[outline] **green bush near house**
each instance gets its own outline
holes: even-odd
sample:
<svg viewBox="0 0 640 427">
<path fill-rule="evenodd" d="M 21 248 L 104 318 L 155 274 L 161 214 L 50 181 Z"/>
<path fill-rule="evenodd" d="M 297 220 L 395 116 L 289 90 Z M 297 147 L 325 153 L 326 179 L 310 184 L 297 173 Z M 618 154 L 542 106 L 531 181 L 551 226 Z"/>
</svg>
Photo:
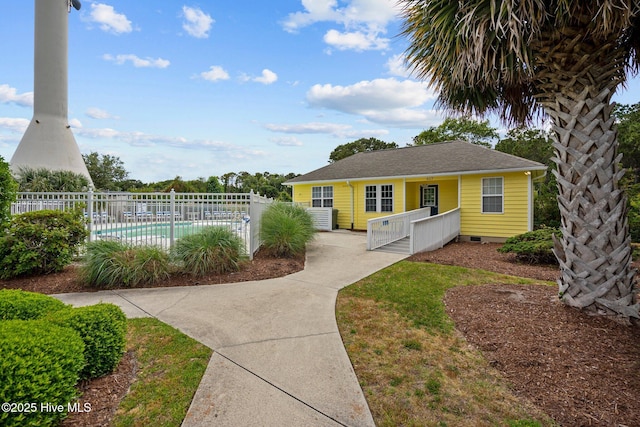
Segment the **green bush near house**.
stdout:
<svg viewBox="0 0 640 427">
<path fill-rule="evenodd" d="M 79 375 L 82 379 L 99 377 L 112 372 L 117 367 L 125 351 L 126 337 L 126 317 L 121 309 L 113 304 L 101 303 L 95 305 L 75 308 L 69 307 L 48 317 L 50 322 L 59 326 L 70 328 L 76 331 L 84 342 L 84 358 L 86 363 Z"/>
<path fill-rule="evenodd" d="M 0 402 L 14 404 L 14 407 L 9 406 L 0 411 L 0 425 L 5 427 L 40 426 L 57 426 L 66 415 L 69 403 L 73 402 L 77 395 L 76 384 L 79 378 L 79 374 L 85 363 L 83 354 L 84 346 L 82 339 L 71 329 L 58 326 L 42 320 L 0 320 Z"/>
<path fill-rule="evenodd" d="M 272 203 L 264 212 L 261 221 L 260 238 L 262 242 L 262 247 L 271 254 L 275 256 L 290 257 L 303 253 L 308 243 L 313 239 L 316 232 L 312 216 L 303 208 L 296 205 L 281 203 Z"/>
<path fill-rule="evenodd" d="M 60 271 L 71 262 L 78 252 L 80 246 L 88 235 L 81 209 L 67 211 L 45 210 L 23 213 L 12 217 L 6 230 L 0 237 L 0 278 L 7 279 L 23 275 L 38 274 L 47 274 Z"/>
<path fill-rule="evenodd" d="M 57 299 L 47 295 L 19 290 L 3 289 L 0 292 L 0 321 L 5 320 L 33 320 L 42 318 L 51 313 L 65 309 L 66 305 Z"/>
<path fill-rule="evenodd" d="M 204 227 L 200 232 L 183 237 L 177 241 L 172 251 L 172 257 L 184 272 L 200 276 L 212 273 L 224 273 L 238 271 L 242 262 L 246 257 L 244 246 L 244 241 L 229 228 L 220 226 Z"/>
<path fill-rule="evenodd" d="M 529 263 L 536 264 L 557 264 L 558 262 L 553 252 L 553 235 L 561 237 L 561 231 L 556 228 L 542 228 L 537 230 L 518 235 L 507 239 L 505 243 L 498 251 L 502 253 L 515 253 L 518 260 Z"/>
<path fill-rule="evenodd" d="M 145 284 L 154 284 L 170 278 L 170 266 L 168 254 L 159 247 L 151 246 L 132 246 L 119 241 L 99 240 L 88 244 L 81 272 L 84 280 L 91 286 L 108 289 L 116 287 L 135 287 Z"/>
</svg>

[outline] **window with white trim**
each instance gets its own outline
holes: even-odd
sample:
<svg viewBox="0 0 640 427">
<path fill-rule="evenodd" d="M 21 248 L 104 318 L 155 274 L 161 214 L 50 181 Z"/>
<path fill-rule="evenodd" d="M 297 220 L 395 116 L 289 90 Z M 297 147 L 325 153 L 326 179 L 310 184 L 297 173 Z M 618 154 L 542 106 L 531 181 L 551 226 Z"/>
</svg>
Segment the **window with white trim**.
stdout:
<svg viewBox="0 0 640 427">
<path fill-rule="evenodd" d="M 369 185 L 365 186 L 365 212 L 393 212 L 393 185 L 389 184 L 384 184 L 382 185 Z"/>
<path fill-rule="evenodd" d="M 312 207 L 333 207 L 333 186 L 313 186 L 312 189 Z"/>
<path fill-rule="evenodd" d="M 492 177 L 490 178 L 482 178 L 482 213 L 503 213 L 504 196 L 503 189 L 503 177 Z"/>
</svg>

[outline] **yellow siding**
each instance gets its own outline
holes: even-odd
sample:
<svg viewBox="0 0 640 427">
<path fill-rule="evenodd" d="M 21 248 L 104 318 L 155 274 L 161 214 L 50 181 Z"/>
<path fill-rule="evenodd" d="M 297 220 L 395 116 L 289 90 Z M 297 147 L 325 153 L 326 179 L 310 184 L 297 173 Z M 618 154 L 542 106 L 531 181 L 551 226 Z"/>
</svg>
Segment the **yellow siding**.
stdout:
<svg viewBox="0 0 640 427">
<path fill-rule="evenodd" d="M 407 182 L 407 211 L 421 208 L 420 207 L 420 197 L 421 187 L 425 185 L 438 185 L 439 201 L 439 213 L 443 213 L 458 207 L 458 184 L 457 177 L 448 177 L 450 178 L 428 179 L 423 179 L 419 181 Z"/>
<path fill-rule="evenodd" d="M 461 236 L 474 236 L 506 238 L 529 231 L 529 206 L 528 193 L 529 177 L 523 172 L 514 173 L 494 174 L 466 176 L 461 176 Z M 482 213 L 482 178 L 503 177 L 504 206 L 503 213 Z"/>
<path fill-rule="evenodd" d="M 311 206 L 312 187 L 331 185 L 334 189 L 334 208 L 338 210 L 338 224 L 340 228 L 353 228 L 357 230 L 366 230 L 368 219 L 399 213 L 420 208 L 420 185 L 435 184 L 439 185 L 439 212 L 443 213 L 458 207 L 458 183 L 460 183 L 461 235 L 486 237 L 505 238 L 529 231 L 529 195 L 528 191 L 529 177 L 523 172 L 511 173 L 461 176 L 459 181 L 457 176 L 418 179 L 414 178 L 408 182 L 403 179 L 388 179 L 352 182 L 350 187 L 345 181 L 325 182 L 318 184 L 297 184 L 293 186 L 293 201 Z M 394 211 L 381 213 L 365 213 L 365 186 L 392 184 L 394 192 Z M 504 213 L 481 213 L 482 195 L 482 180 L 486 177 L 503 177 Z"/>
<path fill-rule="evenodd" d="M 353 190 L 353 228 L 359 230 L 366 230 L 368 219 L 404 212 L 405 201 L 404 196 L 404 179 L 389 179 L 384 180 L 352 182 L 351 187 L 345 182 L 330 182 L 319 184 L 296 184 L 293 188 L 293 202 L 300 203 L 311 206 L 312 187 L 321 185 L 322 186 L 332 185 L 334 188 L 334 208 L 338 210 L 338 224 L 340 228 L 351 228 L 352 216 L 351 206 L 352 192 Z M 375 213 L 365 212 L 365 186 L 370 185 L 385 185 L 392 184 L 393 188 L 394 212 Z"/>
<path fill-rule="evenodd" d="M 361 181 L 352 183 L 354 190 L 354 229 L 363 230 L 367 230 L 367 220 L 393 214 L 405 212 L 405 204 L 404 179 L 388 179 L 382 180 Z M 386 185 L 389 184 L 393 185 L 393 202 L 394 200 L 393 212 L 365 212 L 365 187 L 369 185 Z"/>
</svg>

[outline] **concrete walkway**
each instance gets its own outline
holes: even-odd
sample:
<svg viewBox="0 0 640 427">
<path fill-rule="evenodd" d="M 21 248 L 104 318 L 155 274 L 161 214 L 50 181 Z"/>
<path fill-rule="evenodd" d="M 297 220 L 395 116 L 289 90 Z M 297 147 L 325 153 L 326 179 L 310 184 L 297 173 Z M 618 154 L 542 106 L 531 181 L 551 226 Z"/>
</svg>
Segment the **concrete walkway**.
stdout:
<svg viewBox="0 0 640 427">
<path fill-rule="evenodd" d="M 335 318 L 335 302 L 338 290 L 406 257 L 401 254 L 366 251 L 366 234 L 339 231 L 319 234 L 308 249 L 305 270 L 283 278 L 221 285 L 125 290 L 56 295 L 64 302 L 79 306 L 102 302 L 112 302 L 122 307 L 128 317 L 154 316 L 215 350 L 183 423 L 184 427 L 228 426 L 374 426 L 373 419 L 341 340 Z"/>
</svg>

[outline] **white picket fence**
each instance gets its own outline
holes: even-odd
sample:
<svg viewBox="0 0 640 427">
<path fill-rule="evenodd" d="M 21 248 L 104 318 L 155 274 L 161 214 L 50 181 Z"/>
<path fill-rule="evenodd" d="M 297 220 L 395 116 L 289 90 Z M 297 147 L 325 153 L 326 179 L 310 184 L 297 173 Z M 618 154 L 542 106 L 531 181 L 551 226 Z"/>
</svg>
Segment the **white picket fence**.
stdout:
<svg viewBox="0 0 640 427">
<path fill-rule="evenodd" d="M 203 227 L 215 225 L 228 227 L 244 240 L 248 254 L 252 257 L 261 245 L 259 237 L 260 222 L 264 209 L 274 200 L 252 193 L 177 193 L 173 190 L 169 193 L 79 192 L 18 193 L 17 201 L 12 204 L 11 211 L 14 214 L 46 209 L 68 210 L 81 206 L 87 219 L 90 241 L 100 239 L 115 239 L 134 244 L 158 245 L 168 249 L 181 237 L 196 232 Z"/>
</svg>

